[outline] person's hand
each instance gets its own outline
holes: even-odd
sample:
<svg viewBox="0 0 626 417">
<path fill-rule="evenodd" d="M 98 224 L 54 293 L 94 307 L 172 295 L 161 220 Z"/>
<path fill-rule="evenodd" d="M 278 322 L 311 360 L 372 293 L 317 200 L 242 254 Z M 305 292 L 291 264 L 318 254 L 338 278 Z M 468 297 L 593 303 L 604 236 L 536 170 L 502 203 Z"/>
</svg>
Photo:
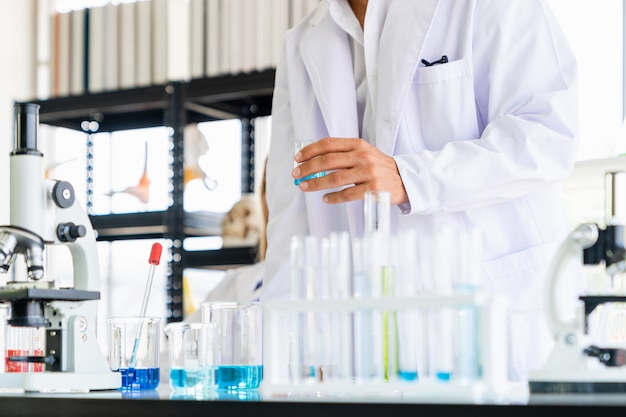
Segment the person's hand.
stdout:
<svg viewBox="0 0 626 417">
<path fill-rule="evenodd" d="M 364 140 L 356 138 L 337 138 L 327 137 L 305 147 L 294 157 L 295 161 L 302 164 L 292 170 L 293 179 L 299 179 L 325 170 L 326 176 L 301 182 L 299 188 L 306 192 L 345 187 L 340 191 L 324 194 L 323 201 L 329 204 L 334 204 L 363 199 L 366 191 L 389 191 L 391 195 L 391 204 L 408 203 L 408 197 L 398 170 L 395 160 Z"/>
</svg>

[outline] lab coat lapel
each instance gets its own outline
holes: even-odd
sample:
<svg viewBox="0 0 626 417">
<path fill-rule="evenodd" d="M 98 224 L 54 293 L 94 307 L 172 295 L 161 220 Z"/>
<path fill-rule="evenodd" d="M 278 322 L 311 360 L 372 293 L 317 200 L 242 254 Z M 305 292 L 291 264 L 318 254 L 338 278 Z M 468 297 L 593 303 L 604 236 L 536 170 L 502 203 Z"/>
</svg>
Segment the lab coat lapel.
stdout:
<svg viewBox="0 0 626 417">
<path fill-rule="evenodd" d="M 394 23 L 385 26 L 381 35 L 378 62 L 378 90 L 376 108 L 377 113 L 376 122 L 376 146 L 387 154 L 393 154 L 402 111 L 411 84 L 421 55 L 426 37 L 430 29 L 433 18 L 439 4 L 439 0 L 419 0 L 419 6 L 415 6 L 412 1 L 391 1 L 386 21 Z"/>
<path fill-rule="evenodd" d="M 319 21 L 314 19 L 308 33 L 302 39 L 300 50 L 304 64 L 323 117 L 329 136 L 334 137 L 355 138 L 359 137 L 359 130 L 356 102 L 356 96 L 352 57 L 348 36 L 334 21 L 329 13 L 325 13 Z M 363 201 L 354 201 L 345 204 L 348 226 L 353 236 L 361 236 L 363 228 Z M 327 221 L 337 221 L 337 219 L 327 219 Z"/>
<path fill-rule="evenodd" d="M 356 103 L 356 97 L 351 50 L 347 35 L 334 21 L 327 12 L 319 21 L 313 20 L 308 33 L 304 35 L 300 48 L 303 61 L 311 83 L 317 101 L 320 107 L 330 137 L 358 137 L 359 131 Z"/>
</svg>

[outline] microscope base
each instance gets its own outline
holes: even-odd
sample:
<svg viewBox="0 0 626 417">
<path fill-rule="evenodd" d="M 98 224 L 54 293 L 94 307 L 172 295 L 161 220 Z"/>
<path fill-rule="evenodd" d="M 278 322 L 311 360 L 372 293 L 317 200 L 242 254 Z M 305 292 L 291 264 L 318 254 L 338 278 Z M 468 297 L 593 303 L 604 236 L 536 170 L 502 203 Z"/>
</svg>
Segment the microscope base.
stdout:
<svg viewBox="0 0 626 417">
<path fill-rule="evenodd" d="M 0 391 L 5 390 L 22 390 L 26 392 L 61 393 L 73 393 L 103 390 L 113 390 L 121 387 L 121 374 L 117 372 L 91 373 L 49 372 L 44 372 L 40 373 L 4 373 L 0 374 Z"/>
</svg>

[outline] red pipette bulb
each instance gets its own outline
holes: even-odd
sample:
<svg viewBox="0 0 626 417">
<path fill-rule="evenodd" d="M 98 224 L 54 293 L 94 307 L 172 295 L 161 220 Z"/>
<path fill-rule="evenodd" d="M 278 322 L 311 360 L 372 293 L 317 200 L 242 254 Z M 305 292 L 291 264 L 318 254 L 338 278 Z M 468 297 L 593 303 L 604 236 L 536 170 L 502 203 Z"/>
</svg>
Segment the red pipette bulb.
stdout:
<svg viewBox="0 0 626 417">
<path fill-rule="evenodd" d="M 162 245 L 159 243 L 154 243 L 152 246 L 150 255 L 149 259 L 149 263 L 152 265 L 159 265 L 162 252 Z"/>
</svg>

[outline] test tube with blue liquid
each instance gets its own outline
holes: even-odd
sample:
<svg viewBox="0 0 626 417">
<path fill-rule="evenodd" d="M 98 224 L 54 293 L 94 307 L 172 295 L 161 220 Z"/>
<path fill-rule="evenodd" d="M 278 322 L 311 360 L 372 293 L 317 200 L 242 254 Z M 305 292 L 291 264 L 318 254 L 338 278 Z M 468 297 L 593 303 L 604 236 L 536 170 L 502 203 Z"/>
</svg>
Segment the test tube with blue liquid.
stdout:
<svg viewBox="0 0 626 417">
<path fill-rule="evenodd" d="M 398 374 L 401 381 L 411 382 L 427 376 L 426 357 L 426 341 L 424 315 L 420 309 L 408 309 L 398 312 Z M 414 230 L 400 231 L 394 238 L 394 245 L 391 253 L 398 259 L 395 263 L 399 296 L 408 297 L 414 297 L 423 293 L 423 289 L 419 269 L 419 255 L 417 234 Z"/>
<path fill-rule="evenodd" d="M 445 307 L 429 313 L 429 351 L 431 355 L 431 368 L 436 379 L 441 382 L 448 382 L 452 380 L 454 371 L 454 326 L 455 310 L 450 307 Z M 453 272 L 450 260 L 450 254 L 454 252 L 454 236 L 450 228 L 442 224 L 436 236 L 433 236 L 432 249 L 433 249 L 431 270 L 433 274 L 431 278 L 433 281 L 434 293 L 439 296 L 452 296 L 452 278 Z"/>
<path fill-rule="evenodd" d="M 326 174 L 325 170 L 317 173 L 311 174 L 302 178 L 294 179 L 294 185 L 299 186 L 302 181 L 304 181 L 324 177 Z M 313 141 L 299 141 L 294 143 L 294 156 L 299 152 L 306 146 L 313 143 Z M 300 165 L 300 164 L 294 161 L 294 168 Z"/>
</svg>

